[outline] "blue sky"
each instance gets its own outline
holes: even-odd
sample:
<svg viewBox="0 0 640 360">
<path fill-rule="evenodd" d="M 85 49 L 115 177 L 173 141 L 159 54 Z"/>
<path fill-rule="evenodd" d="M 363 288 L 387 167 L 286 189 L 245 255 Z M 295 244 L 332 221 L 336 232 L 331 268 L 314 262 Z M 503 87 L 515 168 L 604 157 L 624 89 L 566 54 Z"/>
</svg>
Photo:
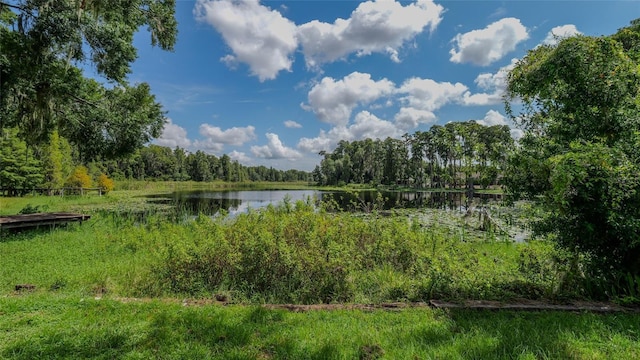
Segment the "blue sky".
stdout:
<svg viewBox="0 0 640 360">
<path fill-rule="evenodd" d="M 640 2 L 632 1 L 388 1 L 281 1 L 177 0 L 179 31 L 174 53 L 150 47 L 149 34 L 142 30 L 135 38 L 139 56 L 132 69 L 131 82 L 148 82 L 167 113 L 168 120 L 163 135 L 153 143 L 172 147 L 179 146 L 190 151 L 202 150 L 218 156 L 226 154 L 246 165 L 263 165 L 283 169 L 312 170 L 320 161 L 319 150 L 331 151 L 339 140 L 395 137 L 429 129 L 432 125 L 473 119 L 488 125 L 508 124 L 500 97 L 504 86 L 505 71 L 538 44 L 554 39 L 549 34 L 568 37 L 577 33 L 594 36 L 611 34 L 640 15 Z M 514 128 L 511 135 L 518 137 L 521 132 Z"/>
</svg>

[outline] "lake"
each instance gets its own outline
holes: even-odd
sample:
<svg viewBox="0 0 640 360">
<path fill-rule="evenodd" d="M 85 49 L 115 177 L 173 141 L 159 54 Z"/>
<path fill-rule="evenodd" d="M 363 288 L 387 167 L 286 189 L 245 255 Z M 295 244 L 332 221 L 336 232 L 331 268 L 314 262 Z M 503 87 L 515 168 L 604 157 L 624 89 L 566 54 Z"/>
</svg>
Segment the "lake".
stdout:
<svg viewBox="0 0 640 360">
<path fill-rule="evenodd" d="M 172 205 L 193 215 L 201 214 L 208 215 L 214 215 L 223 210 L 227 211 L 232 216 L 239 213 L 244 213 L 251 209 L 258 209 L 271 205 L 277 205 L 287 199 L 293 203 L 299 200 L 330 203 L 332 209 L 350 211 L 371 211 L 374 207 L 379 210 L 389 210 L 395 208 L 424 208 L 455 209 L 463 211 L 467 208 L 468 199 L 465 193 L 459 192 L 409 191 L 360 191 L 356 192 L 338 191 L 306 190 L 257 190 L 223 191 L 199 190 L 197 191 L 178 191 L 168 194 L 159 194 L 149 196 L 151 203 Z M 475 193 L 473 199 L 474 204 L 501 200 L 501 195 Z"/>
</svg>

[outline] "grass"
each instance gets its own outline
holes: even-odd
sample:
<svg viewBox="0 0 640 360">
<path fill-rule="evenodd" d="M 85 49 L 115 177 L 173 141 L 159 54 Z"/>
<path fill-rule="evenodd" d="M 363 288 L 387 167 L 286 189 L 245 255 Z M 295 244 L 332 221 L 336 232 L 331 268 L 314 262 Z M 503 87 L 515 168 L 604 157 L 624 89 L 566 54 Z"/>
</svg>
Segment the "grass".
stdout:
<svg viewBox="0 0 640 360">
<path fill-rule="evenodd" d="M 424 226 L 403 216 L 384 218 L 360 217 L 345 213 L 330 213 L 315 210 L 311 204 L 299 202 L 267 207 L 264 211 L 255 211 L 232 219 L 200 217 L 194 221 L 174 223 L 159 215 L 149 215 L 143 218 L 131 218 L 129 213 L 96 212 L 90 221 L 80 225 L 5 235 L 0 242 L 0 294 L 10 293 L 16 284 L 33 284 L 42 292 L 61 292 L 87 296 L 98 293 L 116 296 L 210 296 L 214 293 L 223 293 L 242 303 L 287 302 L 305 303 L 342 302 L 424 301 L 431 299 L 507 299 L 517 297 L 557 299 L 568 295 L 559 278 L 563 266 L 550 261 L 552 247 L 545 242 L 524 244 L 506 242 L 493 237 L 483 238 L 442 225 L 432 217 L 430 225 Z"/>
<path fill-rule="evenodd" d="M 147 207 L 141 195 L 159 191 L 155 188 L 116 191 L 106 196 L 0 198 L 0 214 L 15 213 L 25 206 L 48 206 L 50 211 L 81 211 L 94 215 L 88 223 L 3 235 L 0 242 L 0 358 L 21 359 L 45 358 L 210 359 L 631 359 L 640 357 L 640 313 L 600 314 L 581 313 L 445 310 L 411 308 L 394 311 L 337 310 L 299 313 L 261 308 L 263 302 L 327 302 L 374 303 L 388 301 L 424 301 L 432 298 L 455 299 L 510 299 L 522 297 L 559 301 L 584 297 L 575 278 L 567 277 L 562 256 L 548 242 L 511 243 L 497 236 L 457 226 L 446 213 L 410 214 L 402 212 L 388 218 L 316 211 L 308 203 L 285 203 L 231 219 L 200 217 L 194 221 L 174 222 Z M 211 299 L 215 293 L 229 297 L 230 305 L 183 306 L 181 298 Z M 34 284 L 35 291 L 15 292 L 16 284 Z M 131 217 L 140 210 L 148 211 L 144 217 Z"/>
<path fill-rule="evenodd" d="M 455 359 L 632 359 L 640 357 L 640 315 L 606 315 L 547 312 L 523 313 L 508 311 L 445 311 L 426 308 L 389 311 L 338 310 L 297 313 L 251 306 L 202 306 L 186 307 L 180 304 L 158 300 L 149 302 L 124 302 L 64 296 L 25 295 L 0 299 L 0 358 L 24 359 L 45 358 L 147 359 L 151 358 L 174 359 Z"/>
</svg>

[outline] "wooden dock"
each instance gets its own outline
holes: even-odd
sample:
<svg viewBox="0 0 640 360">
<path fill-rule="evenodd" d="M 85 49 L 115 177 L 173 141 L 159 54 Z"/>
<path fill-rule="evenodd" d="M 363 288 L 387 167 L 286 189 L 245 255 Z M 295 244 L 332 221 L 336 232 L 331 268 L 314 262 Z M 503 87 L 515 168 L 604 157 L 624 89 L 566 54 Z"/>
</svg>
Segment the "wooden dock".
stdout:
<svg viewBox="0 0 640 360">
<path fill-rule="evenodd" d="M 60 212 L 56 213 L 42 213 L 26 214 L 6 216 L 0 216 L 0 229 L 7 229 L 28 228 L 44 226 L 49 226 L 71 222 L 82 222 L 90 219 L 90 215 L 71 213 L 63 213 Z"/>
</svg>

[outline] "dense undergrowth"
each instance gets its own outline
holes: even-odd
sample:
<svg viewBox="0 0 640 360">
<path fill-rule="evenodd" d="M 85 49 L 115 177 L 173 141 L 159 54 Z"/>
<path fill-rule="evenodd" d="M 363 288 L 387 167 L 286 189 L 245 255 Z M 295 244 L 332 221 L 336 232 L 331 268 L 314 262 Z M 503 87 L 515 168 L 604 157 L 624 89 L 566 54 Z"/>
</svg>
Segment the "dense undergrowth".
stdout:
<svg viewBox="0 0 640 360">
<path fill-rule="evenodd" d="M 524 297 L 529 299 L 571 297 L 580 297 L 564 275 L 569 269 L 558 260 L 559 254 L 548 244 L 541 242 L 522 244 L 499 241 L 463 241 L 458 233 L 438 224 L 423 226 L 418 219 L 411 220 L 403 216 L 381 217 L 374 214 L 368 217 L 318 211 L 310 203 L 298 202 L 294 204 L 287 203 L 222 221 L 203 217 L 184 225 L 164 223 L 144 229 L 138 239 L 155 239 L 160 258 L 152 268 L 156 286 L 145 292 L 200 294 L 223 293 L 241 301 L 310 303 L 339 302 L 423 301 L 431 299 L 504 299 Z"/>
</svg>

